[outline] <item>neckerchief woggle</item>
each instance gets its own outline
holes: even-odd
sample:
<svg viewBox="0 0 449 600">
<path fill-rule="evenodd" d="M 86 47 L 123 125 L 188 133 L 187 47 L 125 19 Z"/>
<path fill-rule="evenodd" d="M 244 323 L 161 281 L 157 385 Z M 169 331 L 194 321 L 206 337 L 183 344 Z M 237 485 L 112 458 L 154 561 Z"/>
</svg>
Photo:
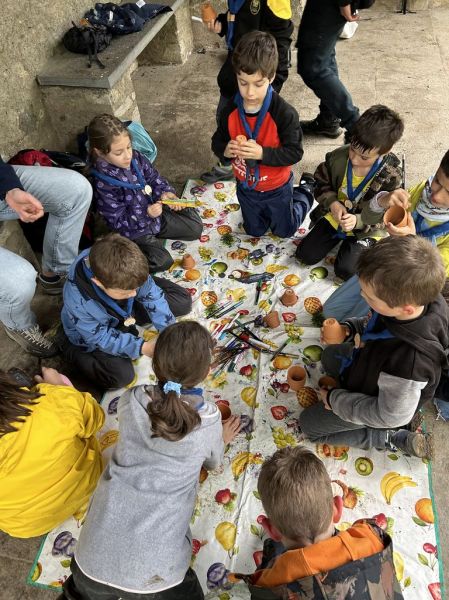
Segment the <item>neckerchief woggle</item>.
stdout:
<svg viewBox="0 0 449 600">
<path fill-rule="evenodd" d="M 421 236 L 425 238 L 430 239 L 436 244 L 436 238 L 445 234 L 449 234 L 449 220 L 434 226 L 427 227 L 424 217 L 417 213 L 417 211 L 412 212 L 412 217 L 415 223 L 416 233 Z"/>
<path fill-rule="evenodd" d="M 228 9 L 231 17 L 234 17 L 234 19 L 229 19 L 227 23 L 226 42 L 228 50 L 232 51 L 233 47 L 233 42 L 235 27 L 235 17 L 242 7 L 246 0 L 228 0 Z"/>
<path fill-rule="evenodd" d="M 360 337 L 361 342 L 365 342 L 369 341 L 394 338 L 395 336 L 386 328 L 378 332 L 372 332 L 377 322 L 379 315 L 377 312 L 373 311 L 372 315 L 366 326 L 364 333 Z M 340 374 L 350 366 L 358 353 L 359 353 L 362 347 L 356 348 L 354 346 L 351 356 L 345 357 L 341 357 Z"/>
<path fill-rule="evenodd" d="M 132 310 L 134 302 L 135 297 L 129 298 L 128 297 L 127 302 L 126 311 L 122 309 L 120 305 L 116 302 L 102 290 L 92 281 L 92 277 L 95 275 L 87 264 L 83 259 L 82 264 L 85 275 L 91 279 L 91 283 L 97 296 L 108 306 L 114 310 L 118 314 L 123 318 L 125 326 L 134 325 L 136 320 L 132 316 Z M 132 323 L 126 323 L 127 320 L 132 320 Z"/>
<path fill-rule="evenodd" d="M 131 161 L 131 165 L 133 168 L 139 182 L 137 184 L 129 182 L 126 182 L 104 174 L 93 168 L 90 169 L 90 173 L 94 175 L 99 179 L 105 182 L 115 186 L 120 187 L 127 189 L 134 190 L 145 190 L 147 184 L 139 167 L 136 160 L 133 158 Z M 150 193 L 146 195 L 151 195 L 151 191 Z"/>
<path fill-rule="evenodd" d="M 256 141 L 261 127 L 266 116 L 271 103 L 273 91 L 271 84 L 268 87 L 262 106 L 257 116 L 255 125 L 253 131 L 251 128 L 247 120 L 244 108 L 243 98 L 238 91 L 234 99 L 238 109 L 240 120 L 245 130 L 248 139 L 252 139 Z M 254 180 L 251 184 L 251 171 L 250 167 L 246 166 L 246 178 L 243 183 L 243 187 L 250 190 L 255 188 L 260 179 L 260 170 L 259 165 L 257 162 L 254 168 L 253 178 Z"/>
</svg>

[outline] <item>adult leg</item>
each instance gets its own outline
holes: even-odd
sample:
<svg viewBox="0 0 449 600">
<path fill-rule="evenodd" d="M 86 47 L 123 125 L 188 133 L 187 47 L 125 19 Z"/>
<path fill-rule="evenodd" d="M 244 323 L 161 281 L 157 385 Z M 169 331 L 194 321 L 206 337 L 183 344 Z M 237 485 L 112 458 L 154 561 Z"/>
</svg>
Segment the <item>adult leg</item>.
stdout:
<svg viewBox="0 0 449 600">
<path fill-rule="evenodd" d="M 192 306 L 192 301 L 191 296 L 187 290 L 181 286 L 164 278 L 153 276 L 155 282 L 163 291 L 168 304 L 171 311 L 175 317 L 182 316 L 190 313 Z"/>
<path fill-rule="evenodd" d="M 42 266 L 44 273 L 65 274 L 78 254 L 78 244 L 92 197 L 92 189 L 87 179 L 75 171 L 59 168 L 31 166 L 13 166 L 25 190 L 33 195 L 42 203 L 45 212 L 49 214 L 44 240 Z"/>
<path fill-rule="evenodd" d="M 341 240 L 336 234 L 336 231 L 325 218 L 321 218 L 307 235 L 302 240 L 295 253 L 296 258 L 307 265 L 311 265 L 315 264 L 324 258 Z"/>
<path fill-rule="evenodd" d="M 237 196 L 241 209 L 243 220 L 243 228 L 247 234 L 255 237 L 259 237 L 265 234 L 268 230 L 270 226 L 270 216 L 265 214 L 264 207 L 263 193 L 257 191 L 244 189 L 242 185 L 237 185 Z"/>
<path fill-rule="evenodd" d="M 202 220 L 196 209 L 190 208 L 186 208 L 180 211 L 174 211 L 164 205 L 161 221 L 161 228 L 157 238 L 166 239 L 170 239 L 188 241 L 198 240 L 202 236 L 203 225 Z"/>
<path fill-rule="evenodd" d="M 360 294 L 361 290 L 357 274 L 353 276 L 343 283 L 326 301 L 323 306 L 323 313 L 325 318 L 334 317 L 340 322 L 351 317 L 361 317 L 366 316 L 370 309 L 369 306 Z"/>
<path fill-rule="evenodd" d="M 139 247 L 147 258 L 149 266 L 149 273 L 161 272 L 169 269 L 172 265 L 174 261 L 169 252 L 165 249 L 163 240 L 161 240 L 157 237 L 149 235 L 145 235 L 135 239 L 134 241 Z"/>
</svg>

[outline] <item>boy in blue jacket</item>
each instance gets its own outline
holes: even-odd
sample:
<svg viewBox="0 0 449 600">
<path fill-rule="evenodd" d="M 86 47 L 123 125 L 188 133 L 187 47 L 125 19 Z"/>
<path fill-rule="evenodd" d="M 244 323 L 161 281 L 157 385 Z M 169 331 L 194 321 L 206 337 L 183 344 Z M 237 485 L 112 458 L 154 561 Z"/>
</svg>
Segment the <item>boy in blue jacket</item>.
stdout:
<svg viewBox="0 0 449 600">
<path fill-rule="evenodd" d="M 109 234 L 95 243 L 92 248 L 82 252 L 71 267 L 63 292 L 64 304 L 61 315 L 62 324 L 67 338 L 62 346 L 66 360 L 101 388 L 119 388 L 130 384 L 134 378 L 133 361 L 143 355 L 152 356 L 154 343 L 144 341 L 135 326 L 151 322 L 159 332 L 175 321 L 175 316 L 187 314 L 191 308 L 191 299 L 187 291 L 178 285 L 163 279 L 149 276 L 148 263 L 142 252 L 135 243 L 117 234 Z"/>
</svg>

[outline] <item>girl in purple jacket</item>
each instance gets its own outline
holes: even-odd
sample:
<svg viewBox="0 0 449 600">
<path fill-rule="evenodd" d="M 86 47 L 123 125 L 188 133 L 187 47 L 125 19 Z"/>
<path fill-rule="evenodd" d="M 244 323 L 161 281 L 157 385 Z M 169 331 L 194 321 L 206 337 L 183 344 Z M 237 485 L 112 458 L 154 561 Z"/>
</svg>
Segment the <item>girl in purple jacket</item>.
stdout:
<svg viewBox="0 0 449 600">
<path fill-rule="evenodd" d="M 91 169 L 92 183 L 97 210 L 104 218 L 108 227 L 138 244 L 148 260 L 151 273 L 167 270 L 174 263 L 171 255 L 164 247 L 164 239 L 171 239 L 189 241 L 198 239 L 202 232 L 202 221 L 196 209 L 162 205 L 161 200 L 176 198 L 174 190 L 142 153 L 132 149 L 130 133 L 122 122 L 112 115 L 104 114 L 95 117 L 89 125 L 88 131 L 91 159 Z"/>
</svg>

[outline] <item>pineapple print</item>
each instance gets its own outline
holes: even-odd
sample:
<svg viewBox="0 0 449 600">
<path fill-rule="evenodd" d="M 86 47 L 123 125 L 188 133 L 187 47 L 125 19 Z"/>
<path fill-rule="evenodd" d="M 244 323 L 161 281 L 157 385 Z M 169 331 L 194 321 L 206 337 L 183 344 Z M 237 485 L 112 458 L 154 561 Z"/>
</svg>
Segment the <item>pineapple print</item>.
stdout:
<svg viewBox="0 0 449 600">
<path fill-rule="evenodd" d="M 297 398 L 300 405 L 304 408 L 309 407 L 319 402 L 319 399 L 316 391 L 310 387 L 306 386 L 297 392 Z"/>
<path fill-rule="evenodd" d="M 304 307 L 307 312 L 312 315 L 319 313 L 323 310 L 323 307 L 321 302 L 319 298 L 315 297 L 307 297 L 304 301 Z"/>
</svg>

